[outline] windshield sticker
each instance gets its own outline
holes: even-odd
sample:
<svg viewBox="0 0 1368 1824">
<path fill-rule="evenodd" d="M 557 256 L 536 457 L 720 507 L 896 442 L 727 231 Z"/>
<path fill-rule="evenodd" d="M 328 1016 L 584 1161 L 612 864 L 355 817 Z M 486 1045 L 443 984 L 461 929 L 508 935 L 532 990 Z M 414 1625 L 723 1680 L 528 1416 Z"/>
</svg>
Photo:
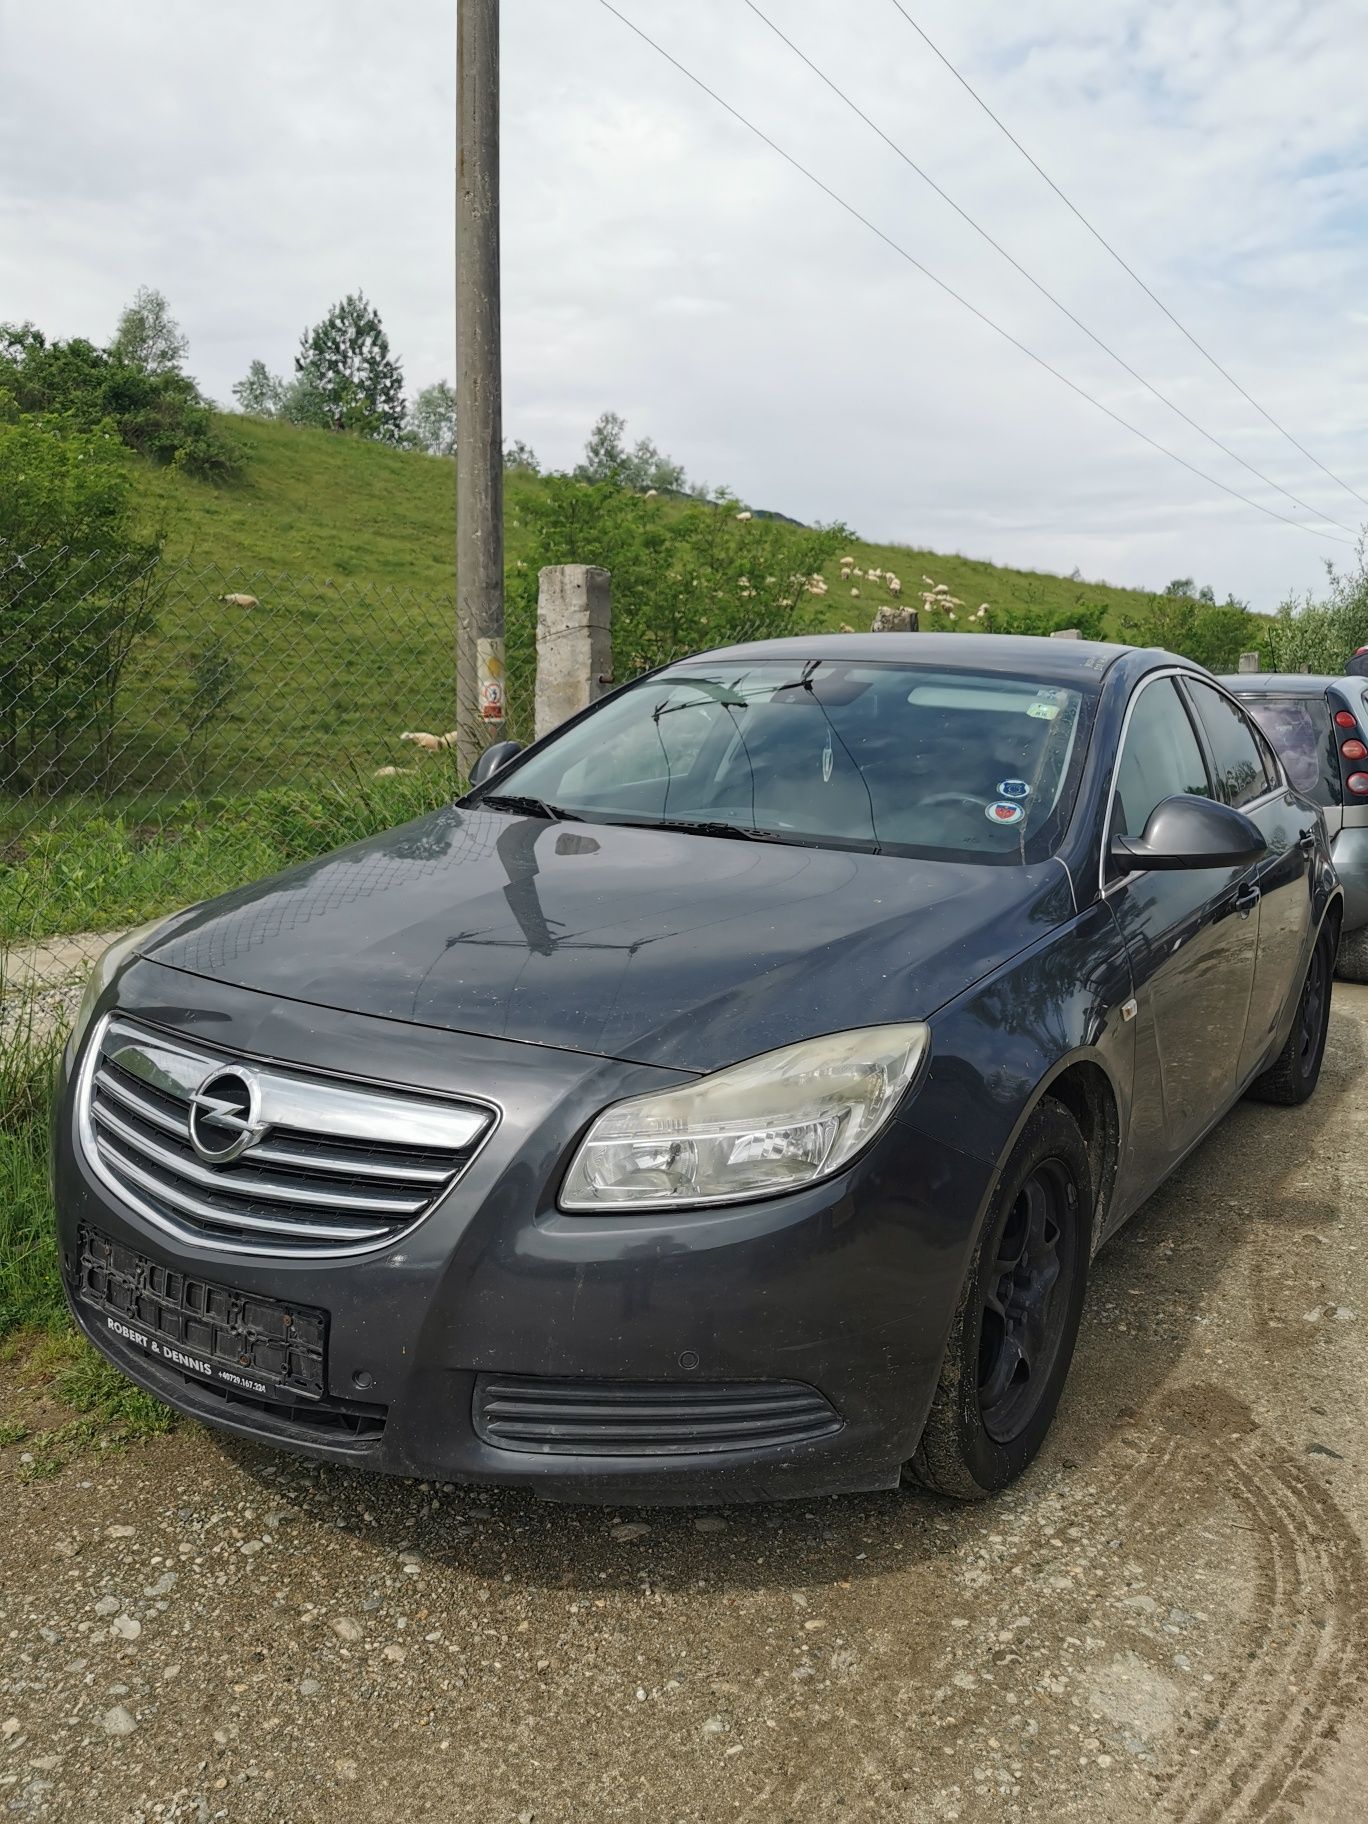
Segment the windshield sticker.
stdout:
<svg viewBox="0 0 1368 1824">
<path fill-rule="evenodd" d="M 985 815 L 990 822 L 999 825 L 1012 825 L 1021 821 L 1025 814 L 1021 804 L 1001 801 L 986 806 Z"/>
<path fill-rule="evenodd" d="M 1020 779 L 1006 779 L 998 783 L 997 789 L 1001 798 L 1011 800 L 1024 800 L 1030 796 L 1031 788 L 1027 781 Z"/>
<path fill-rule="evenodd" d="M 1028 707 L 1027 714 L 1034 718 L 1052 721 L 1057 718 L 1059 711 L 1058 706 L 1051 703 L 1035 702 Z"/>
<path fill-rule="evenodd" d="M 821 767 L 823 782 L 829 784 L 833 771 L 834 757 L 830 733 L 828 733 L 825 745 L 822 754 Z"/>
</svg>

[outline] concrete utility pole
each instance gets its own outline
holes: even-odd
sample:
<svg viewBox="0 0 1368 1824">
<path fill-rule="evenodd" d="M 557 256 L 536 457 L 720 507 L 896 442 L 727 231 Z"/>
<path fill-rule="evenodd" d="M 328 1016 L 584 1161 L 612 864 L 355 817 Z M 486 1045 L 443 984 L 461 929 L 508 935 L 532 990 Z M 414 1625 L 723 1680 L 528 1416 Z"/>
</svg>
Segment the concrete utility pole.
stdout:
<svg viewBox="0 0 1368 1824">
<path fill-rule="evenodd" d="M 456 574 L 457 578 L 458 760 L 466 774 L 482 748 L 504 735 L 506 681 L 503 588 L 503 470 L 501 381 L 499 133 L 499 0 L 457 0 L 457 87 L 458 141 L 456 174 L 457 456 Z"/>
</svg>

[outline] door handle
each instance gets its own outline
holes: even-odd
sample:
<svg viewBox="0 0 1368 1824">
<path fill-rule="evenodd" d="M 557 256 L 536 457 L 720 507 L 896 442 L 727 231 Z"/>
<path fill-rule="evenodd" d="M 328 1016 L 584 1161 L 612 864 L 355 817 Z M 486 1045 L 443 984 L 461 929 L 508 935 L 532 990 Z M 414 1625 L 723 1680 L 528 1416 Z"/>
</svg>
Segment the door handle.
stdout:
<svg viewBox="0 0 1368 1824">
<path fill-rule="evenodd" d="M 1298 846 L 1302 853 L 1308 857 L 1314 853 L 1316 846 L 1316 838 L 1314 829 L 1308 828 L 1301 833 L 1298 839 Z"/>
<path fill-rule="evenodd" d="M 1240 916 L 1248 918 L 1261 899 L 1261 889 L 1254 885 L 1244 885 L 1235 894 L 1233 904 Z"/>
</svg>

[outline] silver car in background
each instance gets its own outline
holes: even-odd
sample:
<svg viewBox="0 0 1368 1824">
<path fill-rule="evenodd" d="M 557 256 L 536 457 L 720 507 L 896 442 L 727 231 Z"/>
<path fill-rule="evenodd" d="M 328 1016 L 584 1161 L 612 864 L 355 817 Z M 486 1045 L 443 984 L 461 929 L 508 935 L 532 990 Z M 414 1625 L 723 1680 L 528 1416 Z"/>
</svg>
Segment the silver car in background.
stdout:
<svg viewBox="0 0 1368 1824">
<path fill-rule="evenodd" d="M 1223 677 L 1220 682 L 1242 701 L 1278 751 L 1293 787 L 1318 803 L 1325 820 L 1333 862 L 1344 887 L 1345 911 L 1336 972 L 1342 979 L 1368 983 L 1368 679 L 1358 677 L 1252 673 Z"/>
</svg>

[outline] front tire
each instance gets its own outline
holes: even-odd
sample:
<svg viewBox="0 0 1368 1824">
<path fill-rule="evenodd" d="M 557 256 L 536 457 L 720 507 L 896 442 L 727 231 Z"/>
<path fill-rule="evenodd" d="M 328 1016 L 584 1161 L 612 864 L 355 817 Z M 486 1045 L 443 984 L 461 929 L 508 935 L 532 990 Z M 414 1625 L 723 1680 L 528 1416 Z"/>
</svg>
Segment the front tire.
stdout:
<svg viewBox="0 0 1368 1824">
<path fill-rule="evenodd" d="M 1275 1063 L 1251 1085 L 1248 1095 L 1253 1099 L 1283 1106 L 1296 1106 L 1308 1100 L 1317 1087 L 1326 1044 L 1336 957 L 1336 934 L 1333 928 L 1323 928 L 1318 936 L 1300 994 L 1292 1029 Z"/>
<path fill-rule="evenodd" d="M 921 1485 L 958 1499 L 978 1499 L 1000 1490 L 1021 1474 L 1043 1444 L 1061 1396 L 1081 1322 L 1093 1223 L 1093 1195 L 1088 1153 L 1077 1123 L 1062 1105 L 1046 1097 L 1032 1113 L 997 1183 L 975 1261 L 959 1301 L 936 1394 L 918 1448 L 905 1470 Z"/>
</svg>

